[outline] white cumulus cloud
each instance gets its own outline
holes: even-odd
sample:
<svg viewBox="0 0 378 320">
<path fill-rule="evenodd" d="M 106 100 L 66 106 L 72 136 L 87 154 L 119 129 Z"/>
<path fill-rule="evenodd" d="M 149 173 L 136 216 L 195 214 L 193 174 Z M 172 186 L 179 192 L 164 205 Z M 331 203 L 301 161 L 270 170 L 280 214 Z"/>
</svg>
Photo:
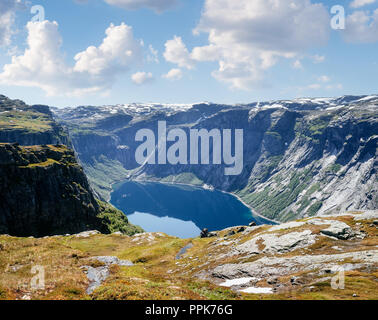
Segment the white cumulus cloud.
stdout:
<svg viewBox="0 0 378 320">
<path fill-rule="evenodd" d="M 298 59 L 296 60 L 295 60 L 293 64 L 293 68 L 298 69 L 303 69 L 303 66 L 300 60 Z"/>
<path fill-rule="evenodd" d="M 376 0 L 355 0 L 350 3 L 350 7 L 355 8 L 359 8 L 367 5 L 372 4 L 376 2 Z"/>
<path fill-rule="evenodd" d="M 165 44 L 165 51 L 163 55 L 166 60 L 167 61 L 176 64 L 180 67 L 189 69 L 193 69 L 195 65 L 195 60 L 194 62 L 187 48 L 183 42 L 181 37 L 175 36 L 172 40 L 168 40 Z"/>
<path fill-rule="evenodd" d="M 331 80 L 329 76 L 325 75 L 318 77 L 318 81 L 321 82 L 325 83 L 330 81 Z"/>
<path fill-rule="evenodd" d="M 134 39 L 132 28 L 123 23 L 118 26 L 111 24 L 109 28 L 106 31 L 106 37 L 99 47 L 90 46 L 84 51 L 79 53 L 75 56 L 76 64 L 73 71 L 82 72 L 86 72 L 92 75 L 106 75 L 110 76 L 128 69 L 130 65 L 140 59 L 142 54 L 140 42 Z"/>
<path fill-rule="evenodd" d="M 322 3 L 313 3 L 309 0 L 237 0 L 205 0 L 205 4 L 199 24 L 194 31 L 195 34 L 202 33 L 208 33 L 208 45 L 194 48 L 189 59 L 183 48 L 187 47 L 176 39 L 177 46 L 182 53 L 177 55 L 183 59 L 174 59 L 178 65 L 184 66 L 185 62 L 192 66 L 191 60 L 200 61 L 217 61 L 220 67 L 212 73 L 213 77 L 228 84 L 233 88 L 249 90 L 263 81 L 265 71 L 275 65 L 279 59 L 286 58 L 293 59 L 300 53 L 311 47 L 326 44 L 329 36 L 329 13 Z M 169 43 L 173 49 L 173 43 Z"/>
<path fill-rule="evenodd" d="M 344 38 L 346 42 L 353 43 L 373 43 L 378 42 L 378 8 L 374 11 L 364 11 L 358 10 L 347 16 L 346 23 L 346 28 L 344 31 Z"/>
<path fill-rule="evenodd" d="M 159 60 L 159 55 L 158 51 L 154 49 L 152 45 L 149 45 L 149 52 L 147 56 L 147 61 L 157 63 L 161 62 Z"/>
<path fill-rule="evenodd" d="M 134 64 L 142 58 L 141 49 L 141 44 L 132 37 L 132 28 L 124 24 L 117 26 L 111 25 L 106 31 L 106 36 L 99 47 L 91 47 L 75 56 L 76 64 L 72 67 L 65 62 L 61 52 L 62 40 L 58 30 L 58 22 L 45 21 L 41 22 L 29 22 L 27 26 L 28 34 L 27 47 L 22 55 L 12 57 L 11 63 L 5 65 L 0 75 L 0 84 L 41 88 L 49 95 L 78 95 L 102 91 L 111 87 L 117 74 L 127 71 L 130 65 Z"/>
<path fill-rule="evenodd" d="M 153 80 L 153 76 L 152 73 L 140 72 L 136 72 L 138 73 L 133 74 L 131 78 L 132 78 L 132 80 L 135 84 L 140 85 L 144 84 Z"/>
<path fill-rule="evenodd" d="M 317 82 L 309 85 L 305 88 L 303 89 L 316 90 L 341 90 L 343 89 L 343 85 L 339 83 L 331 83 L 331 79 L 332 80 L 329 76 L 325 75 L 324 75 L 317 78 Z"/>
<path fill-rule="evenodd" d="M 311 57 L 311 58 L 313 62 L 313 63 L 317 64 L 322 63 L 325 61 L 325 56 L 319 55 L 315 55 Z"/>
<path fill-rule="evenodd" d="M 23 0 L 1 0 L 0 3 L 0 46 L 9 45 L 11 41 L 11 38 L 14 33 L 13 29 L 15 20 L 15 13 L 17 9 L 23 7 Z"/>
<path fill-rule="evenodd" d="M 182 73 L 181 69 L 176 68 L 172 68 L 168 73 L 163 75 L 163 78 L 173 81 L 175 81 L 179 80 L 183 77 L 183 73 Z"/>
</svg>

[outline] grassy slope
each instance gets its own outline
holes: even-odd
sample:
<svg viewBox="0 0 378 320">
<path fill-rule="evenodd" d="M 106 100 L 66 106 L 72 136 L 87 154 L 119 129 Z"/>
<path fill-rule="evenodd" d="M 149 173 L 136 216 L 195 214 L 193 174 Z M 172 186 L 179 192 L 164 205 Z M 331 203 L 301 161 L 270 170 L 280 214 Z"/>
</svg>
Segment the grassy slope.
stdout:
<svg viewBox="0 0 378 320">
<path fill-rule="evenodd" d="M 0 114 L 0 130 L 23 130 L 33 132 L 44 132 L 52 130 L 52 122 L 50 118 L 46 114 L 40 113 L 34 111 L 30 111 L 12 110 Z"/>
<path fill-rule="evenodd" d="M 6 132 L 10 132 L 14 131 L 24 135 L 44 134 L 49 133 L 52 137 L 59 138 L 59 137 L 66 141 L 67 139 L 66 133 L 59 127 L 57 125 L 49 111 L 48 106 L 30 106 L 19 100 L 11 100 L 4 96 L 0 95 L 0 130 Z"/>
<path fill-rule="evenodd" d="M 117 182 L 119 182 L 126 179 L 128 175 L 128 171 L 124 168 L 120 162 L 116 160 L 111 160 L 104 156 L 102 156 L 97 159 L 91 164 L 84 164 L 84 170 L 92 187 L 95 191 L 101 198 L 106 200 L 110 199 L 110 195 L 112 191 L 112 185 Z"/>
<path fill-rule="evenodd" d="M 377 279 L 378 275 L 376 271 L 367 272 L 362 270 L 346 271 L 346 290 L 332 290 L 330 282 L 321 277 L 309 278 L 306 271 L 293 274 L 306 280 L 303 285 L 292 287 L 278 294 L 271 295 L 247 294 L 238 293 L 200 279 L 195 275 L 221 264 L 240 262 L 243 257 L 228 257 L 218 258 L 224 253 L 229 252 L 229 246 L 214 246 L 215 242 L 224 237 L 227 231 L 221 231 L 218 238 L 184 240 L 160 234 L 153 234 L 154 240 L 149 239 L 152 234 L 144 234 L 132 237 L 115 235 L 95 235 L 88 238 L 78 238 L 74 236 L 45 238 L 41 239 L 0 236 L 0 299 L 14 299 L 29 295 L 33 299 L 206 299 L 376 299 L 377 299 Z M 334 240 L 328 237 L 324 237 L 306 250 L 300 249 L 280 255 L 280 257 L 308 254 L 332 254 L 339 253 L 332 248 L 336 243 L 344 252 L 360 250 L 374 250 L 378 242 L 377 228 L 371 226 L 371 221 L 363 221 L 361 227 L 368 235 L 367 239 L 356 242 Z M 89 283 L 80 266 L 93 264 L 88 257 L 110 255 L 135 262 L 133 267 L 111 267 L 111 276 L 90 296 L 84 293 Z M 45 266 L 46 278 L 46 289 L 34 292 L 30 291 L 31 266 L 36 264 Z M 232 239 L 238 238 L 243 243 L 258 233 L 268 231 L 269 226 L 262 226 L 252 233 L 233 235 Z M 190 240 L 194 246 L 179 260 L 175 260 L 175 256 Z M 342 217 L 341 220 L 355 226 L 352 217 Z M 290 282 L 290 276 L 284 276 L 279 279 L 281 283 Z M 266 287 L 266 281 L 262 280 L 257 285 Z M 250 262 L 262 256 L 248 258 Z M 290 232 L 282 229 L 281 233 Z M 313 232 L 319 232 L 315 227 Z M 356 298 L 352 294 L 357 294 Z"/>
</svg>

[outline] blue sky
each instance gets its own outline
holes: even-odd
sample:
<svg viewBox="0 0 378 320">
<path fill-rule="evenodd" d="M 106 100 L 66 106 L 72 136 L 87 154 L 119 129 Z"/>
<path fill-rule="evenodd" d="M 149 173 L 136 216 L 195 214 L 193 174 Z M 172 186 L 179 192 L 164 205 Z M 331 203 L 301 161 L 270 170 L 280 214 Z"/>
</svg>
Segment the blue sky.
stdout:
<svg viewBox="0 0 378 320">
<path fill-rule="evenodd" d="M 309 0 L 259 0 L 94 0 L 37 1 L 5 0 L 0 7 L 0 15 L 6 23 L 0 24 L 0 93 L 34 104 L 38 103 L 56 106 L 96 105 L 139 102 L 188 103 L 207 101 L 222 103 L 241 103 L 282 98 L 339 96 L 346 94 L 367 94 L 378 93 L 378 0 L 329 1 Z M 345 10 L 346 23 L 345 30 L 333 30 L 330 25 L 332 17 L 330 10 L 333 5 L 342 5 Z M 32 22 L 31 8 L 37 4 L 44 8 L 46 18 Z"/>
</svg>

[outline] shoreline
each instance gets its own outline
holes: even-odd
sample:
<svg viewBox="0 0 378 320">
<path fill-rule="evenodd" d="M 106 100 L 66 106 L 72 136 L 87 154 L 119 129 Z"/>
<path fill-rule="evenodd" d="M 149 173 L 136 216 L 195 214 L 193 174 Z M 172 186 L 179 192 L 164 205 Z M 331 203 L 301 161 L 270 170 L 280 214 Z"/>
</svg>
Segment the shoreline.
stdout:
<svg viewBox="0 0 378 320">
<path fill-rule="evenodd" d="M 261 218 L 269 221 L 274 223 L 278 225 L 282 223 L 281 222 L 268 218 L 259 213 L 253 208 L 245 202 L 244 201 L 241 197 L 233 193 L 225 192 L 235 197 L 236 198 L 247 207 L 252 211 L 252 213 Z"/>
<path fill-rule="evenodd" d="M 277 225 L 281 224 L 281 222 L 268 218 L 259 213 L 249 205 L 242 200 L 239 196 L 233 193 L 222 190 L 221 190 L 214 188 L 213 192 L 214 191 L 222 192 L 223 193 L 228 194 L 234 197 L 250 210 L 251 210 L 252 216 L 256 216 L 260 218 L 271 222 Z M 142 182 L 140 183 L 147 182 L 152 182 L 164 184 L 169 185 L 178 185 L 191 187 L 195 187 L 204 190 L 212 191 L 203 187 L 204 184 L 200 185 L 191 184 L 185 183 L 168 182 L 164 181 L 164 182 L 156 180 L 150 180 L 146 179 L 140 180 L 126 179 L 128 180 L 124 180 L 124 182 Z M 113 186 L 114 185 L 119 183 L 123 181 L 118 181 L 111 185 L 112 187 L 112 191 L 110 194 L 114 191 Z M 111 197 L 109 194 L 109 202 L 111 201 Z"/>
</svg>

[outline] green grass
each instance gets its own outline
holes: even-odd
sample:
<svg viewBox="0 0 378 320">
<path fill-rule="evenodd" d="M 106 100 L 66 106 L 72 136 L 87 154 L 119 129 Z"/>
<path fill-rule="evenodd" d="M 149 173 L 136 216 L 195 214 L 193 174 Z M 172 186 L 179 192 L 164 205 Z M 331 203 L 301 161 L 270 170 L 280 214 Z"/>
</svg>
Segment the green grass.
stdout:
<svg viewBox="0 0 378 320">
<path fill-rule="evenodd" d="M 47 161 L 37 163 L 33 163 L 26 166 L 21 166 L 21 168 L 29 168 L 42 167 L 46 167 L 50 166 L 54 164 L 59 164 L 59 162 L 53 159 L 47 159 Z"/>
<path fill-rule="evenodd" d="M 277 132 L 273 131 L 268 131 L 264 134 L 266 135 L 274 138 L 277 140 L 282 140 L 282 139 L 281 135 Z"/>
<path fill-rule="evenodd" d="M 6 290 L 4 288 L 0 287 L 0 300 L 6 300 L 8 295 L 7 294 Z"/>
<path fill-rule="evenodd" d="M 128 175 L 128 172 L 122 165 L 119 161 L 110 159 L 102 155 L 98 158 L 94 159 L 92 163 L 82 163 L 85 172 L 91 185 L 96 192 L 104 199 L 108 200 L 110 198 L 110 194 L 112 190 L 112 184 L 119 182 L 126 179 Z"/>
<path fill-rule="evenodd" d="M 240 297 L 240 294 L 238 294 L 229 289 L 225 288 L 215 287 L 209 283 L 203 284 L 205 283 L 199 283 L 193 282 L 188 284 L 188 288 L 199 295 L 204 297 L 208 300 L 234 300 Z"/>
<path fill-rule="evenodd" d="M 316 137 L 322 135 L 324 131 L 328 126 L 333 117 L 333 115 L 330 115 L 326 114 L 328 115 L 323 115 L 309 122 L 308 130 L 310 134 L 312 137 Z"/>
<path fill-rule="evenodd" d="M 318 201 L 312 205 L 311 206 L 307 211 L 307 213 L 309 216 L 313 216 L 319 211 L 322 206 L 323 205 L 321 201 Z"/>
<path fill-rule="evenodd" d="M 215 248 L 214 244 L 224 237 L 222 231 L 219 238 L 192 239 L 193 246 L 178 265 L 175 257 L 179 250 L 188 243 L 187 239 L 181 239 L 159 234 L 153 234 L 154 239 L 150 241 L 150 235 L 141 235 L 137 237 L 130 237 L 122 235 L 94 235 L 87 238 L 79 238 L 74 236 L 39 238 L 20 238 L 0 236 L 0 299 L 20 299 L 27 294 L 34 300 L 44 299 L 61 300 L 105 300 L 130 300 L 134 299 L 171 300 L 181 299 L 190 300 L 278 299 L 282 300 L 329 299 L 377 299 L 376 285 L 378 274 L 374 269 L 364 269 L 345 272 L 345 290 L 333 290 L 330 285 L 330 281 L 305 268 L 284 275 L 278 279 L 284 286 L 277 294 L 243 294 L 201 279 L 197 276 L 220 265 L 240 263 L 240 257 L 222 257 L 231 250 L 228 245 Z M 352 239 L 347 242 L 319 236 L 318 241 L 308 248 L 312 251 L 307 253 L 313 255 L 338 253 L 332 248 L 336 244 L 347 251 L 364 250 L 374 250 L 377 243 L 377 235 L 376 228 L 370 226 L 372 221 L 362 221 L 361 229 L 366 231 L 367 237 L 363 240 Z M 93 294 L 87 295 L 85 291 L 89 284 L 82 267 L 90 265 L 97 267 L 102 265 L 90 258 L 103 255 L 112 256 L 133 261 L 135 265 L 128 267 L 113 266 L 109 268 L 110 276 Z M 31 267 L 36 264 L 46 267 L 46 290 L 30 291 Z M 238 235 L 241 244 L 262 233 L 269 232 L 270 227 L 266 226 L 252 233 Z M 303 281 L 303 285 L 291 286 L 290 281 L 291 276 L 299 276 Z M 345 216 L 338 219 L 352 225 L 354 220 L 352 216 Z M 285 257 L 302 255 L 304 251 L 300 250 L 283 255 Z M 340 264 L 359 262 L 354 260 L 343 260 Z M 255 286 L 267 286 L 263 280 Z M 319 232 L 313 226 L 309 228 L 315 233 Z M 11 268 L 15 266 L 20 266 L 17 270 Z"/>
<path fill-rule="evenodd" d="M 289 184 L 281 190 L 277 190 L 267 187 L 261 192 L 248 193 L 247 190 L 239 194 L 243 199 L 260 213 L 269 218 L 279 219 L 281 215 L 284 215 L 284 210 L 292 204 L 296 202 L 300 193 L 307 188 L 311 182 L 312 174 L 311 167 L 303 170 L 294 172 L 292 173 Z"/>
<path fill-rule="evenodd" d="M 130 224 L 125 214 L 108 203 L 97 200 L 100 207 L 100 214 L 96 216 L 101 219 L 102 219 L 103 223 L 109 231 L 110 233 L 119 232 L 128 235 L 135 235 L 133 234 L 144 232 L 144 231 L 141 227 Z"/>
<path fill-rule="evenodd" d="M 0 130 L 23 130 L 34 133 L 37 132 L 42 132 L 51 131 L 53 122 L 51 118 L 46 114 L 40 113 L 33 111 L 10 110 L 0 114 Z"/>
<path fill-rule="evenodd" d="M 326 168 L 326 172 L 330 172 L 335 174 L 341 170 L 342 166 L 343 165 L 335 163 L 330 165 Z"/>
</svg>

